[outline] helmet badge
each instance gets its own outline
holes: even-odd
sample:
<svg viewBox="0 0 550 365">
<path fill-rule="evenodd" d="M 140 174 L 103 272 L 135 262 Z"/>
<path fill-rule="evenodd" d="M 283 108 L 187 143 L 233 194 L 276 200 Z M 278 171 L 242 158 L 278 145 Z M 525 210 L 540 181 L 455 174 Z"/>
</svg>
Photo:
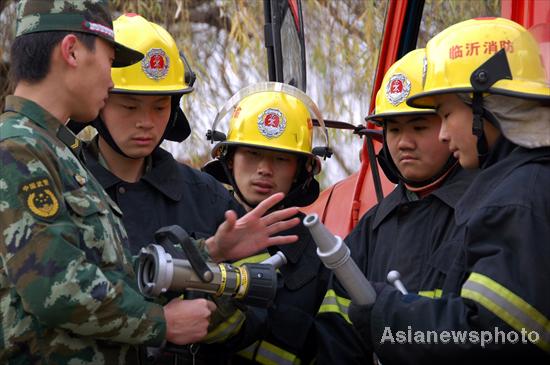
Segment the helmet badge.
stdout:
<svg viewBox="0 0 550 365">
<path fill-rule="evenodd" d="M 411 83 L 405 75 L 401 74 L 394 74 L 390 79 L 386 87 L 386 97 L 392 105 L 397 106 L 405 100 L 409 94 L 411 87 Z"/>
<path fill-rule="evenodd" d="M 262 135 L 268 138 L 275 138 L 280 136 L 284 132 L 286 125 L 286 119 L 281 111 L 273 108 L 269 108 L 262 113 L 258 116 L 258 128 Z"/>
<path fill-rule="evenodd" d="M 156 80 L 160 80 L 165 78 L 168 72 L 170 61 L 168 56 L 162 49 L 158 48 L 153 48 L 148 51 L 144 57 L 141 62 L 142 69 L 147 76 L 151 79 Z"/>
</svg>

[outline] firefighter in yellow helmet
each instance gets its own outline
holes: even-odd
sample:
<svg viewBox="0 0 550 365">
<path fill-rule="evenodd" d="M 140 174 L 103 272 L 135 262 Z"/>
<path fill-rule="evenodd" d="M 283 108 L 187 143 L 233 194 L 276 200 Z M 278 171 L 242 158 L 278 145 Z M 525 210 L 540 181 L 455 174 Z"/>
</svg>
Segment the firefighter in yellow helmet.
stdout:
<svg viewBox="0 0 550 365">
<path fill-rule="evenodd" d="M 141 248 L 155 242 L 154 234 L 159 228 L 172 225 L 182 226 L 193 239 L 209 238 L 205 242 L 211 256 L 219 260 L 225 256 L 216 254 L 227 236 L 222 237 L 236 227 L 242 230 L 240 244 L 248 249 L 260 240 L 244 243 L 245 237 L 253 237 L 263 229 L 263 242 L 268 244 L 268 236 L 275 233 L 272 228 L 267 235 L 264 224 L 246 228 L 235 223 L 235 213 L 226 213 L 231 210 L 241 215 L 245 213 L 222 185 L 209 175 L 177 162 L 170 153 L 159 147 L 164 139 L 181 142 L 190 134 L 190 126 L 179 105 L 182 95 L 191 92 L 194 76 L 182 53 L 178 49 L 176 43 L 166 30 L 136 14 L 124 14 L 114 21 L 114 32 L 121 43 L 144 53 L 144 58 L 139 64 L 112 70 L 113 87 L 99 116 L 93 123 L 99 134 L 86 146 L 84 156 L 88 167 L 123 213 L 122 219 L 129 236 L 129 249 L 134 256 Z M 167 324 L 166 341 L 187 344 L 198 341 L 206 335 L 211 315 L 217 306 L 211 301 L 200 298 L 195 300 L 174 300 L 165 306 L 164 315 Z M 186 346 L 178 355 L 166 352 L 157 363 L 173 363 L 181 357 L 190 359 L 197 354 L 190 354 Z M 243 256 L 237 253 L 225 258 L 232 259 Z M 280 243 L 293 242 L 292 238 L 286 238 Z M 261 215 L 267 210 L 260 206 Z M 290 211 L 290 216 L 296 213 L 295 209 Z M 292 220 L 290 226 L 298 221 Z"/>
<path fill-rule="evenodd" d="M 482 169 L 456 206 L 455 215 L 456 224 L 463 231 L 461 240 L 456 242 L 460 254 L 454 262 L 446 262 L 448 273 L 440 299 L 429 299 L 411 294 L 405 295 L 385 286 L 373 306 L 351 306 L 350 318 L 368 347 L 373 348 L 383 364 L 406 363 L 444 363 L 469 364 L 533 362 L 546 364 L 550 359 L 550 301 L 546 295 L 547 279 L 550 275 L 550 224 L 550 190 L 550 90 L 537 41 L 526 29 L 510 20 L 498 18 L 480 18 L 461 22 L 446 29 L 428 42 L 424 91 L 409 98 L 408 104 L 415 107 L 435 108 L 443 121 L 439 138 L 445 142 L 463 167 Z M 412 333 L 406 344 L 395 343 L 395 333 Z M 429 333 L 436 337 L 430 341 L 421 338 Z M 437 265 L 445 262 L 442 258 L 432 263 Z"/>
<path fill-rule="evenodd" d="M 304 206 L 313 202 L 319 194 L 319 186 L 314 177 L 321 169 L 320 158 L 316 155 L 331 156 L 323 120 L 317 107 L 307 95 L 298 89 L 282 83 L 268 82 L 252 85 L 241 90 L 228 101 L 217 116 L 209 135 L 212 140 L 218 141 L 211 152 L 215 160 L 206 165 L 204 169 L 223 182 L 231 185 L 238 199 L 248 210 L 278 191 L 287 194 L 280 206 Z M 279 249 L 287 257 L 287 263 L 281 268 L 276 299 L 268 311 L 250 307 L 247 311 L 246 321 L 237 337 L 255 341 L 236 355 L 231 363 L 310 363 L 314 357 L 317 346 L 315 341 L 313 319 L 321 304 L 328 280 L 329 272 L 321 263 L 316 254 L 316 245 L 306 228 L 301 224 L 285 233 L 299 236 L 299 241 L 294 245 L 272 247 L 240 262 L 254 261 L 263 256 L 272 255 Z M 313 147 L 313 116 L 318 120 L 325 135 L 325 146 Z M 231 113 L 227 136 L 216 129 L 218 122 Z M 236 334 L 226 332 L 226 338 Z M 301 219 L 305 216 L 299 213 Z"/>
<path fill-rule="evenodd" d="M 406 98 L 422 92 L 422 72 L 425 55 L 425 49 L 418 49 L 408 53 L 389 68 L 376 95 L 375 113 L 367 117 L 383 127 L 384 146 L 377 157 L 387 176 L 397 187 L 376 206 L 369 210 L 360 220 L 354 229 L 345 239 L 358 266 L 369 280 L 375 282 L 385 282 L 389 271 L 397 270 L 405 287 L 411 292 L 434 296 L 440 292 L 448 272 L 445 262 L 452 261 L 457 254 L 457 245 L 453 244 L 459 232 L 454 222 L 455 205 L 469 185 L 475 174 L 460 168 L 457 160 L 449 153 L 448 143 L 439 141 L 438 137 L 441 121 L 435 110 L 414 108 L 406 105 Z M 364 350 L 347 321 L 347 306 L 335 306 L 330 303 L 349 303 L 349 297 L 339 282 L 331 282 L 321 310 L 316 319 L 322 344 L 319 348 L 318 363 L 324 364 L 366 362 L 371 355 Z"/>
<path fill-rule="evenodd" d="M 321 171 L 320 159 L 312 151 L 329 156 L 328 138 L 326 147 L 313 148 L 313 123 L 311 115 L 313 111 L 319 113 L 313 101 L 298 89 L 288 85 L 272 83 L 264 83 L 251 86 L 242 90 L 231 98 L 222 111 L 234 103 L 227 136 L 212 149 L 212 156 L 216 159 L 205 166 L 204 170 L 210 173 L 220 181 L 232 185 L 238 199 L 249 209 L 277 191 L 282 191 L 288 196 L 285 200 L 287 205 L 304 206 L 311 204 L 319 195 L 319 184 L 313 177 Z M 233 172 L 235 151 L 248 147 L 256 150 L 261 149 L 263 154 L 269 154 L 275 157 L 278 152 L 280 158 L 274 158 L 275 163 L 283 161 L 282 155 L 287 155 L 295 167 L 291 177 L 280 184 L 268 184 L 252 181 L 241 184 L 236 183 L 242 177 Z"/>
<path fill-rule="evenodd" d="M 140 63 L 128 67 L 112 69 L 113 88 L 99 116 L 92 124 L 99 133 L 86 147 L 85 155 L 88 166 L 123 212 L 123 220 L 129 236 L 131 254 L 136 255 L 142 247 L 154 241 L 154 232 L 162 226 L 177 224 L 197 238 L 207 237 L 213 234 L 220 223 L 224 221 L 225 210 L 239 209 L 222 186 L 209 176 L 176 161 L 169 152 L 160 147 L 163 140 L 182 142 L 190 133 L 189 122 L 179 105 L 181 96 L 193 90 L 194 75 L 171 35 L 165 29 L 136 14 L 130 13 L 121 16 L 114 21 L 114 32 L 121 42 L 140 50 L 145 56 Z M 143 214 L 153 210 L 155 214 Z"/>
</svg>

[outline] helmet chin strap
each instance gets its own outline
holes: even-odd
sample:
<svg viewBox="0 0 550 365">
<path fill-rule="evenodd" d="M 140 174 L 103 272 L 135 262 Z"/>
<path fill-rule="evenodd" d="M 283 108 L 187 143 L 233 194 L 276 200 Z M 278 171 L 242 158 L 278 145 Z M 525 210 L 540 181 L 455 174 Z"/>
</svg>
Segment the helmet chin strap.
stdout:
<svg viewBox="0 0 550 365">
<path fill-rule="evenodd" d="M 99 116 L 92 122 L 92 126 L 96 129 L 98 133 L 113 150 L 119 154 L 127 158 L 137 160 L 141 157 L 132 157 L 124 153 L 118 145 L 112 136 L 108 128 L 100 116 Z M 157 144 L 153 150 L 154 150 L 160 146 L 173 126 L 176 121 L 176 117 L 173 108 L 169 120 L 162 137 Z"/>
<path fill-rule="evenodd" d="M 99 116 L 91 123 L 96 129 L 98 133 L 113 150 L 119 154 L 127 158 L 132 159 L 137 159 L 130 156 L 126 155 L 114 140 L 109 130 L 100 116 Z"/>
<path fill-rule="evenodd" d="M 473 117 L 472 132 L 477 138 L 477 148 L 478 166 L 483 166 L 488 156 L 489 149 L 487 140 L 484 132 L 483 123 L 484 110 L 483 105 L 483 96 L 481 92 L 474 92 L 473 96 L 472 105 Z"/>
<path fill-rule="evenodd" d="M 290 202 L 291 205 L 296 198 L 308 193 L 308 189 L 313 179 L 313 175 L 309 174 L 300 184 L 293 183 L 289 192 L 285 196 L 282 201 L 275 206 L 269 209 L 267 213 L 283 208 Z M 245 198 L 238 186 L 232 172 L 229 168 L 227 161 L 227 155 L 220 158 L 219 159 L 225 174 L 236 195 L 242 203 L 253 209 L 259 204 L 252 203 Z M 307 159 L 303 164 L 305 170 L 306 168 Z M 318 195 L 318 190 L 316 194 L 315 199 Z M 307 205 L 311 203 L 309 201 Z"/>
<path fill-rule="evenodd" d="M 442 180 L 457 164 L 457 161 L 452 154 L 449 153 L 449 157 L 440 170 L 435 174 L 427 179 L 421 181 L 411 180 L 403 176 L 393 161 L 386 140 L 386 126 L 383 130 L 384 137 L 382 153 L 384 154 L 383 159 L 383 169 L 388 169 L 394 178 L 389 177 L 390 181 L 397 183 L 397 181 L 393 181 L 396 178 L 403 183 L 410 191 L 418 190 L 418 191 L 430 186 L 437 182 Z"/>
<path fill-rule="evenodd" d="M 245 204 L 252 209 L 253 209 L 259 204 L 255 204 L 248 201 L 244 196 L 240 190 L 237 184 L 231 171 L 228 166 L 226 158 L 220 158 L 220 162 L 231 186 L 233 187 L 234 191 L 241 202 Z"/>
<path fill-rule="evenodd" d="M 479 167 L 483 166 L 488 156 L 489 150 L 488 144 L 483 127 L 483 117 L 487 115 L 483 105 L 483 93 L 488 91 L 494 84 L 500 80 L 506 79 L 511 80 L 512 75 L 504 47 L 502 48 L 476 69 L 472 73 L 470 77 L 470 82 L 473 89 L 472 109 L 473 113 L 472 133 L 477 137 L 477 147 Z"/>
</svg>

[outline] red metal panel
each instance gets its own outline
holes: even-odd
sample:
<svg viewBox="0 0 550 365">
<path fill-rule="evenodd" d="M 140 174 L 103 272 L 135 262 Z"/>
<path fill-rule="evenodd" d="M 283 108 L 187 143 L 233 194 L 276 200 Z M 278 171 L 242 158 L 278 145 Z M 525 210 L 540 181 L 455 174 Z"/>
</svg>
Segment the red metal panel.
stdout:
<svg viewBox="0 0 550 365">
<path fill-rule="evenodd" d="M 518 23 L 529 29 L 540 44 L 542 55 L 542 60 L 547 72 L 547 76 L 550 75 L 550 1 L 546 0 L 502 0 L 501 5 L 501 15 Z"/>
<path fill-rule="evenodd" d="M 354 174 L 323 191 L 315 203 L 303 209 L 305 213 L 317 212 L 323 223 L 335 234 L 344 237 L 351 231 L 361 216 L 369 209 L 377 203 L 370 164 L 365 142 L 361 152 L 361 166 L 359 171 Z M 401 32 L 407 8 L 408 0 L 390 0 L 389 2 L 376 75 L 373 85 L 373 91 L 371 96 L 370 111 L 374 109 L 376 93 L 380 86 L 384 75 L 388 68 L 395 62 L 401 37 Z M 386 179 L 382 172 L 381 177 L 384 193 L 386 194 L 394 188 L 393 184 Z M 380 143 L 374 142 L 376 152 L 382 147 Z M 369 123 L 369 127 L 373 128 L 375 126 Z"/>
<path fill-rule="evenodd" d="M 535 25 L 543 23 L 550 24 L 550 1 L 546 0 L 501 0 L 501 16 L 510 19 L 522 25 L 527 28 L 530 28 Z"/>
<path fill-rule="evenodd" d="M 288 0 L 289 7 L 292 13 L 295 23 L 297 31 L 300 32 L 301 28 L 300 24 L 299 24 L 298 5 L 297 0 Z"/>
<path fill-rule="evenodd" d="M 326 226 L 335 234 L 346 236 L 362 215 L 376 203 L 376 197 L 365 143 L 361 152 L 362 163 L 359 171 L 322 192 L 318 200 L 312 206 L 302 209 L 306 212 L 317 212 Z M 378 90 L 384 75 L 387 70 L 396 60 L 399 45 L 408 2 L 407 0 L 390 0 L 388 8 L 378 65 L 372 90 Z M 550 0 L 501 0 L 502 16 L 513 20 L 523 25 L 527 28 L 543 23 L 550 24 Z M 381 174 L 382 181 L 385 194 L 393 189 L 393 185 Z M 370 107 L 372 113 L 375 103 L 375 92 L 372 92 Z M 380 143 L 375 142 L 375 148 L 377 152 L 381 147 Z"/>
</svg>

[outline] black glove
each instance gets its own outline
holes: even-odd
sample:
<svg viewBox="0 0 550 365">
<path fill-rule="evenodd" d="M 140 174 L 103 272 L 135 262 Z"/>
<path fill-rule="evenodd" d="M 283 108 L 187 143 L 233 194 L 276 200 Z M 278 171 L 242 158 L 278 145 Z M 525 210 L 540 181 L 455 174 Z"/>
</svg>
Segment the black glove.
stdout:
<svg viewBox="0 0 550 365">
<path fill-rule="evenodd" d="M 366 348 L 372 351 L 371 330 L 370 326 L 371 318 L 371 313 L 373 306 L 374 308 L 375 303 L 370 304 L 366 305 L 357 305 L 352 302 L 349 308 L 348 314 L 351 321 L 363 341 Z M 389 286 L 384 283 L 374 282 L 376 283 L 371 283 L 378 297 L 384 288 Z"/>
</svg>

